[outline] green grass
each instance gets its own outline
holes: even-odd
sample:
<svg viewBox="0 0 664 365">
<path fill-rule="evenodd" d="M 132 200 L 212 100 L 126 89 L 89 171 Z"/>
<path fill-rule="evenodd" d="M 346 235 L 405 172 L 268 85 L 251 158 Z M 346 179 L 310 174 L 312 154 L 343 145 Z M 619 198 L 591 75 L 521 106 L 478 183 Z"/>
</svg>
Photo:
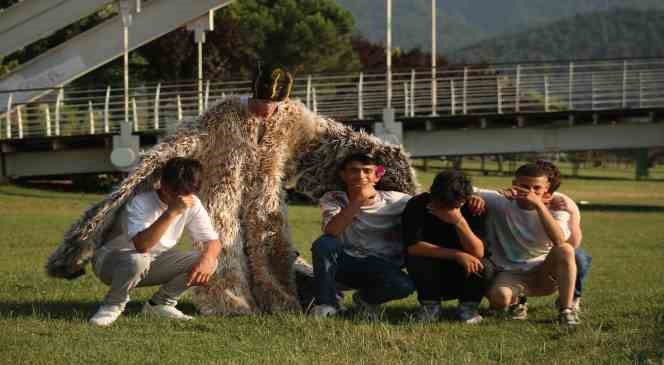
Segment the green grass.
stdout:
<svg viewBox="0 0 664 365">
<path fill-rule="evenodd" d="M 12 186 L 0 186 L 0 278 L 0 363 L 12 364 L 39 363 L 327 363 L 337 364 L 358 363 L 645 363 L 662 364 L 664 357 L 664 271 L 663 267 L 664 217 L 658 212 L 604 210 L 583 212 L 585 246 L 595 258 L 584 300 L 583 324 L 574 331 L 563 330 L 551 322 L 554 317 L 553 298 L 532 299 L 529 321 L 513 322 L 489 318 L 479 326 L 464 326 L 448 320 L 428 326 L 411 321 L 417 304 L 414 296 L 387 305 L 385 322 L 371 323 L 351 318 L 317 320 L 299 315 L 268 315 L 229 318 L 215 317 L 184 323 L 146 319 L 139 314 L 140 303 L 148 298 L 155 289 L 149 288 L 137 290 L 125 316 L 109 329 L 93 328 L 85 323 L 107 288 L 91 274 L 71 282 L 47 278 L 42 267 L 69 225 L 91 203 L 100 199 L 102 195 L 46 191 Z M 605 204 L 655 206 L 664 209 L 664 182 L 640 182 L 621 180 L 567 179 L 562 190 L 576 199 Z M 310 257 L 309 245 L 320 233 L 319 211 L 316 206 L 294 205 L 289 212 L 294 242 L 304 256 Z M 486 187 L 505 187 L 510 181 L 509 177 L 474 176 L 475 185 Z M 419 173 L 423 187 L 431 182 L 434 173 Z M 193 313 L 194 307 L 186 298 L 181 305 L 184 311 Z M 454 303 L 445 303 L 446 313 L 451 316 Z"/>
</svg>

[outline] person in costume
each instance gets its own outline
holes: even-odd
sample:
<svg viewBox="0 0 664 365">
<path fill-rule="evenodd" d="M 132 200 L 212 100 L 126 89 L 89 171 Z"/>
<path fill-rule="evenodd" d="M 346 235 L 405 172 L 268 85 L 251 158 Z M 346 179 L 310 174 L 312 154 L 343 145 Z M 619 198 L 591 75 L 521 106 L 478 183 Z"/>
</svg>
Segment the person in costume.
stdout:
<svg viewBox="0 0 664 365">
<path fill-rule="evenodd" d="M 295 268 L 308 269 L 307 265 L 296 259 L 287 221 L 286 189 L 291 188 L 316 200 L 329 190 L 339 190 L 341 183 L 334 170 L 339 158 L 350 153 L 361 152 L 372 153 L 385 161 L 387 174 L 380 181 L 378 188 L 413 194 L 417 191 L 416 179 L 408 158 L 400 146 L 385 144 L 373 136 L 357 131 L 314 113 L 299 101 L 288 98 L 293 77 L 282 68 L 257 76 L 252 98 L 229 97 L 214 105 L 197 118 L 183 121 L 175 131 L 142 155 L 131 172 L 107 198 L 88 209 L 66 234 L 63 241 L 48 260 L 47 271 L 50 276 L 72 278 L 81 275 L 97 249 L 105 245 L 112 226 L 125 204 L 138 194 L 152 190 L 166 161 L 174 157 L 196 158 L 203 164 L 203 177 L 198 196 L 209 214 L 222 246 L 217 269 L 206 285 L 194 288 L 192 300 L 202 314 L 243 314 L 302 310 L 296 286 Z M 205 247 L 196 241 L 195 247 Z"/>
</svg>

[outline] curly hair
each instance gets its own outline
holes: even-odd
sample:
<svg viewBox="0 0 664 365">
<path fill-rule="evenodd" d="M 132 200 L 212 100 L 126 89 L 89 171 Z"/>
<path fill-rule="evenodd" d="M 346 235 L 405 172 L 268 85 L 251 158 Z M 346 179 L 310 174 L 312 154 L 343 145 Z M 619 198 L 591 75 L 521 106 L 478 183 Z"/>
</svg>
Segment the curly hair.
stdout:
<svg viewBox="0 0 664 365">
<path fill-rule="evenodd" d="M 461 201 L 465 201 L 472 195 L 473 191 L 472 183 L 469 177 L 462 172 L 457 170 L 446 170 L 437 174 L 430 188 L 430 192 L 432 199 L 441 203 L 448 205 L 457 203 Z"/>
<path fill-rule="evenodd" d="M 545 160 L 540 159 L 535 162 L 535 164 L 545 171 L 549 181 L 550 186 L 548 192 L 551 193 L 555 192 L 560 186 L 562 182 L 561 181 L 561 173 L 558 167 L 551 161 Z"/>
</svg>

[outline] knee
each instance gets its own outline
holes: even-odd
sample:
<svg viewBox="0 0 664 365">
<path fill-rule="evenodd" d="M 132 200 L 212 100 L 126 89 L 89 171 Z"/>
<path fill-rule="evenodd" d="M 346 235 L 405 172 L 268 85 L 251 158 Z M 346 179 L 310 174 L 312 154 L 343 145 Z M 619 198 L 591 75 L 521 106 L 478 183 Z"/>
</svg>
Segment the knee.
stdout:
<svg viewBox="0 0 664 365">
<path fill-rule="evenodd" d="M 150 267 L 151 259 L 148 254 L 135 253 L 131 253 L 126 256 L 124 261 L 126 264 L 125 266 L 130 273 L 134 275 L 139 275 L 144 273 L 148 271 Z"/>
<path fill-rule="evenodd" d="M 323 235 L 314 242 L 311 249 L 313 256 L 318 257 L 326 257 L 331 255 L 337 252 L 341 246 L 341 242 L 336 238 L 332 236 L 328 235 Z"/>
<path fill-rule="evenodd" d="M 560 263 L 570 264 L 575 262 L 575 248 L 568 244 L 561 244 L 563 245 L 558 245 L 552 248 L 551 252 L 554 256 L 555 260 Z"/>
<path fill-rule="evenodd" d="M 487 297 L 489 300 L 491 307 L 495 309 L 503 309 L 508 307 L 512 302 L 512 290 L 507 287 L 497 286 L 493 286 L 487 293 Z"/>
</svg>

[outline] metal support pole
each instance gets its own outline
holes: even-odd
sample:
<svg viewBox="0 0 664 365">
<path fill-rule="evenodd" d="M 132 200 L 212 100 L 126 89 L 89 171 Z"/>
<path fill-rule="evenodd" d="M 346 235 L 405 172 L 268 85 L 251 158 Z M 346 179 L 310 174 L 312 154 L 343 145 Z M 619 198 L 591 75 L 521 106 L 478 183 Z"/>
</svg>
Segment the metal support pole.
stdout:
<svg viewBox="0 0 664 365">
<path fill-rule="evenodd" d="M 595 77 L 594 73 L 591 73 L 591 110 L 595 110 Z"/>
<path fill-rule="evenodd" d="M 16 109 L 17 117 L 18 137 L 19 139 L 23 139 L 23 123 L 22 112 L 23 106 L 18 106 Z"/>
<path fill-rule="evenodd" d="M 209 102 L 208 104 L 209 99 L 210 87 L 210 80 L 207 80 L 206 83 L 205 87 L 204 104 L 204 109 L 207 110 L 208 108 Z"/>
<path fill-rule="evenodd" d="M 110 117 L 109 113 L 110 99 L 111 88 L 109 85 L 106 90 L 105 100 L 104 107 L 104 133 L 109 133 L 110 129 L 110 125 L 109 121 Z"/>
<path fill-rule="evenodd" d="M 133 123 L 134 132 L 140 131 L 139 130 L 139 123 L 137 110 L 136 99 L 134 98 L 133 97 L 131 101 L 132 103 Z"/>
<path fill-rule="evenodd" d="M 13 101 L 13 94 L 10 94 L 8 98 L 6 113 L 6 137 L 7 139 L 11 139 L 12 132 L 11 127 L 11 112 Z"/>
<path fill-rule="evenodd" d="M 468 67 L 464 67 L 463 82 L 463 114 L 466 115 L 467 113 L 467 94 L 468 74 Z"/>
<path fill-rule="evenodd" d="M 123 55 L 124 87 L 124 122 L 129 124 L 129 49 L 129 28 L 132 22 L 132 16 L 129 1 L 127 0 L 119 0 L 118 5 L 119 9 L 118 10 L 122 18 L 123 26 Z"/>
<path fill-rule="evenodd" d="M 386 106 L 388 109 L 391 108 L 392 90 L 392 40 L 391 34 L 392 20 L 392 0 L 386 0 L 386 11 L 387 15 L 386 34 L 386 62 L 387 68 L 386 75 L 387 97 Z"/>
<path fill-rule="evenodd" d="M 498 114 L 502 114 L 502 91 L 500 77 L 498 77 L 496 78 L 497 98 L 497 112 Z"/>
<path fill-rule="evenodd" d="M 307 76 L 306 95 L 306 104 L 307 108 L 312 109 L 311 102 L 312 81 L 312 76 L 310 75 Z"/>
<path fill-rule="evenodd" d="M 180 94 L 177 94 L 176 100 L 177 108 L 177 119 L 178 123 L 182 121 L 183 117 L 182 105 L 181 100 Z"/>
<path fill-rule="evenodd" d="M 548 76 L 544 76 L 544 100 L 545 112 L 549 112 L 549 78 Z"/>
<path fill-rule="evenodd" d="M 639 108 L 643 108 L 644 107 L 643 98 L 643 81 L 642 72 L 639 72 L 638 76 L 639 78 Z"/>
<path fill-rule="evenodd" d="M 515 101 L 515 112 L 520 112 L 520 98 L 521 90 L 520 92 L 521 80 L 521 65 L 517 65 L 516 72 L 516 80 Z"/>
<path fill-rule="evenodd" d="M 437 113 L 437 58 L 436 29 L 436 0 L 431 0 L 431 9 L 432 13 L 431 24 L 431 71 L 432 75 L 431 82 L 431 115 L 436 117 Z"/>
<path fill-rule="evenodd" d="M 44 104 L 45 119 L 46 127 L 46 136 L 50 137 L 51 135 L 51 123 L 50 108 L 48 104 Z"/>
<path fill-rule="evenodd" d="M 359 76 L 358 87 L 358 108 L 357 113 L 359 121 L 364 119 L 363 92 L 364 94 L 364 76 L 363 72 L 360 72 Z"/>
<path fill-rule="evenodd" d="M 91 100 L 89 100 L 88 103 L 89 128 L 90 134 L 93 135 L 95 134 L 95 125 L 94 112 L 93 105 Z"/>
<path fill-rule="evenodd" d="M 574 74 L 574 63 L 570 61 L 569 68 L 569 73 L 568 82 L 569 80 L 568 89 L 568 106 L 569 110 L 574 110 L 573 96 Z"/>
<path fill-rule="evenodd" d="M 627 88 L 628 68 L 628 62 L 626 59 L 623 63 L 623 69 L 622 90 L 622 108 L 625 109 L 627 108 Z"/>
<path fill-rule="evenodd" d="M 415 88 L 416 76 L 416 72 L 413 68 L 411 71 L 410 90 L 410 104 L 411 102 L 410 109 L 410 116 L 413 117 L 415 116 Z"/>
<path fill-rule="evenodd" d="M 409 97 L 409 86 L 407 82 L 405 82 L 403 83 L 404 89 L 404 116 L 406 116 L 406 117 L 410 115 L 409 110 L 409 102 L 410 104 Z"/>
<path fill-rule="evenodd" d="M 60 137 L 61 110 L 64 97 L 64 91 L 61 87 L 56 98 L 55 113 L 55 135 Z"/>
<path fill-rule="evenodd" d="M 160 95 L 161 83 L 158 83 L 156 89 L 155 94 L 154 105 L 154 109 L 153 118 L 154 116 L 153 124 L 155 131 L 159 130 L 160 126 Z"/>
<path fill-rule="evenodd" d="M 456 99 L 455 86 L 454 79 L 451 79 L 450 82 L 450 87 L 451 97 L 450 95 L 451 101 L 451 115 L 456 115 Z"/>
<path fill-rule="evenodd" d="M 214 12 L 210 11 L 205 15 L 194 20 L 187 25 L 187 29 L 194 32 L 194 40 L 197 46 L 197 83 L 198 91 L 197 95 L 198 109 L 198 115 L 202 114 L 204 110 L 203 89 L 203 45 L 206 40 L 206 31 L 214 30 Z"/>
</svg>

